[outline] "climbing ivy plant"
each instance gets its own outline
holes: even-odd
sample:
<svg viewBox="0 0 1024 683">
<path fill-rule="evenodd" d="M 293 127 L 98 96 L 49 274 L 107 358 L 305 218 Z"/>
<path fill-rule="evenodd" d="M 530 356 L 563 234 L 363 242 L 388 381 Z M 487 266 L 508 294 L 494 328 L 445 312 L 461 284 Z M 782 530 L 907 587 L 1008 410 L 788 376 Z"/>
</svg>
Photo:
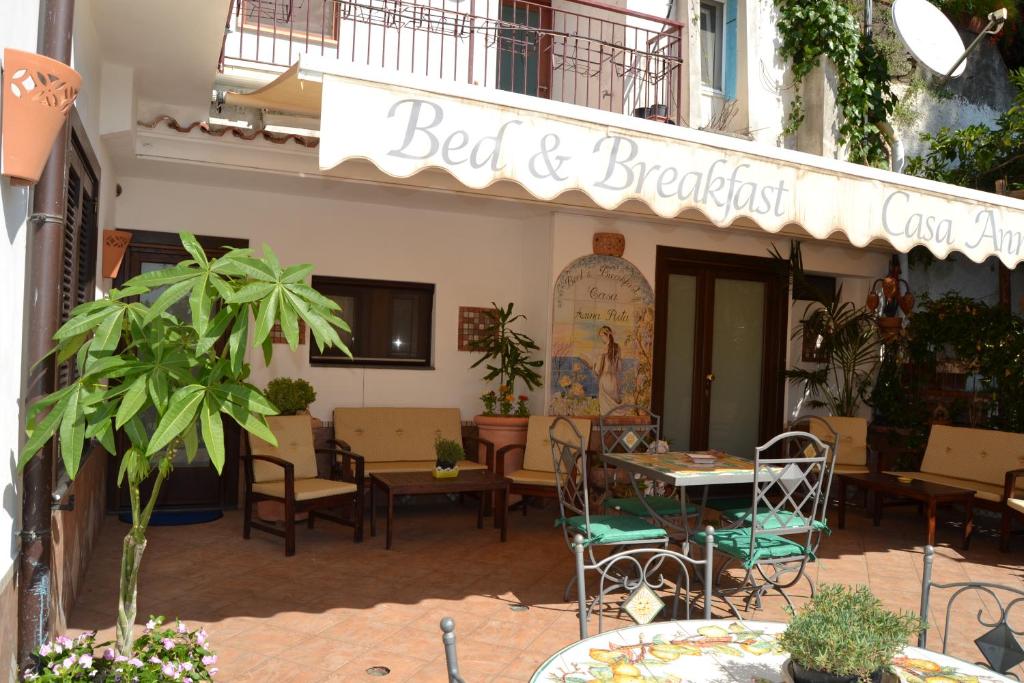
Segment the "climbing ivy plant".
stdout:
<svg viewBox="0 0 1024 683">
<path fill-rule="evenodd" d="M 891 89 L 886 58 L 862 33 L 859 23 L 842 0 L 775 0 L 779 14 L 778 29 L 781 37 L 780 56 L 791 60 L 796 92 L 787 120 L 785 134 L 793 134 L 803 122 L 805 115 L 799 87 L 803 80 L 818 64 L 823 55 L 834 64 L 837 75 L 836 102 L 840 117 L 837 144 L 847 146 L 849 161 L 867 165 L 884 166 L 888 158 L 887 140 L 876 124 L 888 120 L 898 101 Z"/>
</svg>

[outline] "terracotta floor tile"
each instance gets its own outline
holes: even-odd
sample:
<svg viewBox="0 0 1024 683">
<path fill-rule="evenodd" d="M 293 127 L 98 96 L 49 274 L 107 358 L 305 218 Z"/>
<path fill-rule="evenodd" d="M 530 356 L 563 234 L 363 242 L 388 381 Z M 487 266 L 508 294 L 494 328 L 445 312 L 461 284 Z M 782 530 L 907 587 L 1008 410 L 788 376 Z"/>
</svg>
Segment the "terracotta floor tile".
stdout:
<svg viewBox="0 0 1024 683">
<path fill-rule="evenodd" d="M 418 503 L 400 508 L 395 549 L 386 551 L 381 536 L 361 544 L 352 543 L 350 530 L 326 523 L 300 531 L 295 557 L 285 557 L 281 540 L 256 532 L 248 542 L 241 538 L 241 517 L 236 511 L 209 525 L 151 528 L 139 585 L 140 624 L 151 609 L 207 628 L 225 681 L 394 681 L 446 682 L 439 620 L 454 617 L 462 671 L 471 683 L 524 681 L 551 654 L 579 638 L 574 604 L 561 599 L 574 566 L 559 530 L 551 528 L 556 508 L 531 508 L 528 517 L 510 516 L 510 542 L 501 544 L 492 529 L 475 530 L 472 505 Z M 867 584 L 889 608 L 918 609 L 924 527 L 914 508 L 887 508 L 881 527 L 875 528 L 861 510 L 850 510 L 846 528 L 825 539 L 808 574 L 818 583 Z M 998 553 L 996 536 L 983 528 L 965 553 L 957 544 L 956 511 L 942 513 L 932 578 L 937 582 L 983 580 L 1024 587 L 1024 567 L 1019 540 L 1011 554 Z M 118 556 L 126 527 L 112 518 L 106 520 L 68 625 L 74 631 L 101 629 L 111 637 L 116 611 Z M 977 660 L 972 640 L 986 630 L 973 619 L 979 608 L 991 614 L 990 605 L 964 600 L 951 623 L 951 654 Z M 741 612 L 746 619 L 785 620 L 784 601 L 775 594 L 766 597 L 762 611 Z M 929 643 L 939 646 L 944 617 L 944 602 L 935 594 L 929 619 L 934 627 Z M 791 592 L 798 607 L 809 598 L 809 584 L 801 582 Z M 384 679 L 364 673 L 370 665 L 390 666 L 392 673 Z M 715 598 L 712 610 L 718 618 L 729 614 L 724 602 Z M 509 609 L 517 602 L 530 606 L 526 612 Z"/>
</svg>

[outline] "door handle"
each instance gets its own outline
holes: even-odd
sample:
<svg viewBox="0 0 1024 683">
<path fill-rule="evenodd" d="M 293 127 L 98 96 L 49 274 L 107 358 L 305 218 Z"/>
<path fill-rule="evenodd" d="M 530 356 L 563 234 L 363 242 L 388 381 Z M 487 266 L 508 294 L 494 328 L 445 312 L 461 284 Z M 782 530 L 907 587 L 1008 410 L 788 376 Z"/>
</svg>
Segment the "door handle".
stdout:
<svg viewBox="0 0 1024 683">
<path fill-rule="evenodd" d="M 714 373 L 707 373 L 706 378 L 707 382 L 710 383 L 714 381 L 715 377 Z"/>
</svg>

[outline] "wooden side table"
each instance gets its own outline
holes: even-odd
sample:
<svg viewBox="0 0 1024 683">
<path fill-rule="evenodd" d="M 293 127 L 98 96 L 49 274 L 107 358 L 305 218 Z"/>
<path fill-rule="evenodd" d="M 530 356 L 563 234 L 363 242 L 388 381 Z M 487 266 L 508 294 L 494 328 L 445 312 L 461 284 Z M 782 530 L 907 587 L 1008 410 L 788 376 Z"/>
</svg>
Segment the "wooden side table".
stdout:
<svg viewBox="0 0 1024 683">
<path fill-rule="evenodd" d="M 394 510 L 394 500 L 396 496 L 479 492 L 480 501 L 477 513 L 477 527 L 482 529 L 485 509 L 492 494 L 497 494 L 494 509 L 494 527 L 501 529 L 501 542 L 507 541 L 507 511 L 509 480 L 486 470 L 461 471 L 458 476 L 450 479 L 437 479 L 429 472 L 383 472 L 370 474 L 370 520 L 371 536 L 376 536 L 376 518 L 375 489 L 380 488 L 386 497 L 387 503 L 386 528 L 386 549 L 392 549 Z"/>
<path fill-rule="evenodd" d="M 936 511 L 939 504 L 961 503 L 965 508 L 965 516 L 963 536 L 963 549 L 968 549 L 973 528 L 974 491 L 914 479 L 908 483 L 901 482 L 896 476 L 885 474 L 847 474 L 835 473 L 839 480 L 838 500 L 839 504 L 838 525 L 840 529 L 845 528 L 846 490 L 850 484 L 874 493 L 873 514 L 873 524 L 879 527 L 881 519 L 883 498 L 887 496 L 905 498 L 917 501 L 925 505 L 927 512 L 927 545 L 934 545 L 936 526 Z"/>
</svg>

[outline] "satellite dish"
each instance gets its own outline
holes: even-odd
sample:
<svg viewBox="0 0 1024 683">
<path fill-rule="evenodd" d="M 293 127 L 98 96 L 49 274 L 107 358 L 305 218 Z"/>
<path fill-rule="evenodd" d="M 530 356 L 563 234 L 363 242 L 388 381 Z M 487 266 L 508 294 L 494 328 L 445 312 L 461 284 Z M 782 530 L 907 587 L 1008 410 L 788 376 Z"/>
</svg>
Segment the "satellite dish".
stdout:
<svg viewBox="0 0 1024 683">
<path fill-rule="evenodd" d="M 966 65 L 964 45 L 956 28 L 939 9 L 926 0 L 895 0 L 891 8 L 893 23 L 897 32 L 915 59 L 928 69 L 941 77 L 959 77 L 965 72 Z"/>
</svg>

